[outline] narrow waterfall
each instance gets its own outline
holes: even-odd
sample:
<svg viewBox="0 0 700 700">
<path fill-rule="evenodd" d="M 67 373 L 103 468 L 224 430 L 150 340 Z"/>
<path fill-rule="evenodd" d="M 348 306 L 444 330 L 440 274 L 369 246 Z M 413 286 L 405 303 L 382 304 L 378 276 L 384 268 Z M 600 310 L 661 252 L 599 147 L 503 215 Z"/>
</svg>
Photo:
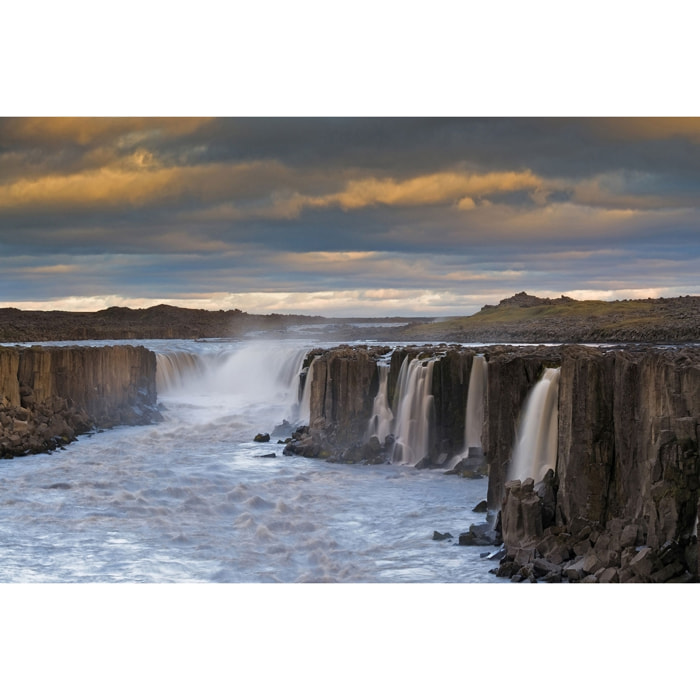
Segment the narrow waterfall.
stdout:
<svg viewBox="0 0 700 700">
<path fill-rule="evenodd" d="M 473 359 L 469 382 L 466 408 L 465 425 L 464 450 L 468 453 L 470 448 L 477 448 L 482 449 L 482 435 L 487 385 L 487 377 L 488 365 L 483 355 L 476 355 Z"/>
<path fill-rule="evenodd" d="M 388 382 L 390 366 L 387 364 L 378 364 L 379 382 L 378 390 L 373 403 L 373 413 L 368 425 L 366 439 L 368 440 L 372 437 L 377 437 L 382 444 L 390 433 L 391 435 L 394 415 L 389 405 L 388 394 Z"/>
<path fill-rule="evenodd" d="M 482 431 L 483 429 L 487 382 L 488 363 L 483 355 L 476 355 L 473 360 L 469 381 L 465 414 L 465 424 L 463 448 L 462 453 L 454 456 L 448 465 L 453 468 L 465 459 L 472 457 L 479 462 L 483 461 Z"/>
<path fill-rule="evenodd" d="M 307 369 L 296 418 L 297 422 L 304 425 L 308 425 L 310 421 L 310 411 L 311 385 L 313 380 L 314 364 L 319 356 L 316 356 L 311 362 L 311 363 Z"/>
<path fill-rule="evenodd" d="M 410 361 L 407 356 L 403 361 L 398 378 L 398 406 L 395 417 L 393 429 L 395 440 L 391 462 L 403 464 L 416 464 L 429 453 L 431 431 L 434 420 L 434 399 L 432 393 L 432 382 L 434 359 L 426 361 L 416 358 Z"/>
<path fill-rule="evenodd" d="M 556 368 L 548 368 L 530 392 L 524 404 L 516 443 L 509 472 L 509 479 L 523 480 L 531 476 L 536 483 L 543 478 L 547 470 L 556 468 L 558 432 L 558 394 L 560 370 Z"/>
</svg>

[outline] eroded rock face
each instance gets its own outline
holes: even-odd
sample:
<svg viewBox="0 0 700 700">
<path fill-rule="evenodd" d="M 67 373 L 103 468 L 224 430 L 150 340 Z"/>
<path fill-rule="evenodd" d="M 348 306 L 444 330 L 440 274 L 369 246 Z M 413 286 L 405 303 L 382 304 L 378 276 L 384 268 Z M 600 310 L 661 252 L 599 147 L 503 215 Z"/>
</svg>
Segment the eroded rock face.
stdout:
<svg viewBox="0 0 700 700">
<path fill-rule="evenodd" d="M 0 456 L 9 457 L 54 449 L 75 439 L 78 434 L 97 428 L 148 423 L 160 417 L 156 407 L 155 373 L 156 369 L 156 355 L 144 348 L 127 346 L 109 347 L 62 347 L 0 348 Z"/>
<path fill-rule="evenodd" d="M 501 510 L 502 534 L 508 550 L 503 571 L 519 580 L 626 581 L 692 580 L 697 574 L 698 547 L 696 534 L 700 475 L 700 350 L 693 348 L 667 350 L 656 348 L 520 347 L 496 346 L 481 349 L 488 362 L 488 396 L 484 416 L 483 449 L 489 475 L 488 510 Z M 362 443 L 378 384 L 376 361 L 388 349 L 344 348 L 324 352 L 316 363 L 312 385 L 310 451 L 344 461 L 382 461 L 391 451 L 383 445 Z M 428 454 L 417 466 L 431 467 L 447 453 L 459 454 L 470 367 L 477 349 L 440 346 L 398 348 L 392 356 L 388 385 L 393 396 L 401 363 L 408 357 L 434 357 L 433 386 L 435 425 Z M 559 367 L 557 471 L 538 484 L 505 485 L 525 398 L 547 367 Z M 644 547 L 651 551 L 632 566 L 632 562 Z"/>
<path fill-rule="evenodd" d="M 700 353 L 697 349 L 663 350 L 657 349 L 604 351 L 595 349 L 572 347 L 563 349 L 559 402 L 559 438 L 555 496 L 556 524 L 538 533 L 510 515 L 528 509 L 545 513 L 545 499 L 525 499 L 518 488 L 507 488 L 503 508 L 503 538 L 511 546 L 497 574 L 512 577 L 519 546 L 526 544 L 534 554 L 561 564 L 564 580 L 588 582 L 656 582 L 697 580 L 698 568 L 697 520 L 700 467 L 698 440 L 700 429 Z"/>
<path fill-rule="evenodd" d="M 377 358 L 387 349 L 343 346 L 337 349 L 320 354 L 316 359 L 313 366 L 313 377 L 310 389 L 310 428 L 317 434 L 325 431 L 324 440 L 329 441 L 336 446 L 349 446 L 362 440 L 371 415 L 373 400 L 378 387 Z"/>
<path fill-rule="evenodd" d="M 647 527 L 646 536 L 649 546 L 659 547 L 669 540 L 676 540 L 692 528 L 697 514 L 698 479 L 700 475 L 700 459 L 698 453 L 698 439 L 700 420 L 700 355 L 697 350 L 684 350 L 679 352 L 663 351 L 640 354 L 620 353 L 616 358 L 615 397 L 615 428 L 616 448 L 615 471 L 611 492 L 612 510 L 615 515 Z"/>
<path fill-rule="evenodd" d="M 557 472 L 559 483 L 557 502 L 559 523 L 566 524 L 577 517 L 604 522 L 607 516 L 608 496 L 615 456 L 614 405 L 614 374 L 616 355 L 593 348 L 579 347 L 568 347 L 563 350 L 559 388 L 559 418 Z"/>
</svg>

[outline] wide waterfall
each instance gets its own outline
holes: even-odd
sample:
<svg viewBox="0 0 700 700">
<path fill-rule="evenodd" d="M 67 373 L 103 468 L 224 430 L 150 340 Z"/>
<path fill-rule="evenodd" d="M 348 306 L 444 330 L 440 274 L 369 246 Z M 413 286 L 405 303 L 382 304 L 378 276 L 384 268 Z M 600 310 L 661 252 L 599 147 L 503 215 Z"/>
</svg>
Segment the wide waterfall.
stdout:
<svg viewBox="0 0 700 700">
<path fill-rule="evenodd" d="M 303 410 L 299 403 L 299 381 L 308 348 L 300 345 L 278 345 L 266 343 L 247 343 L 198 354 L 178 352 L 157 354 L 157 383 L 159 395 L 184 401 L 204 420 L 229 415 L 244 405 L 248 407 L 248 414 L 258 423 L 273 421 L 296 420 Z M 261 430 L 270 426 L 260 425 Z"/>
<path fill-rule="evenodd" d="M 176 351 L 171 353 L 157 352 L 156 386 L 158 395 L 164 394 L 177 389 L 195 377 L 201 377 L 206 367 L 201 356 L 190 352 Z"/>
<path fill-rule="evenodd" d="M 550 468 L 554 470 L 556 466 L 558 433 L 558 395 L 560 371 L 558 368 L 548 368 L 529 393 L 523 409 L 516 443 L 509 472 L 509 479 L 524 480 L 529 477 L 539 482 Z"/>
<path fill-rule="evenodd" d="M 429 442 L 434 416 L 434 399 L 432 393 L 432 378 L 435 359 L 423 360 L 417 358 L 410 360 L 407 356 L 403 361 L 398 378 L 398 403 L 394 423 L 395 441 L 391 461 L 400 464 L 416 464 L 429 453 Z"/>
<path fill-rule="evenodd" d="M 370 419 L 366 437 L 368 439 L 372 437 L 377 437 L 382 444 L 388 435 L 392 433 L 394 415 L 389 405 L 388 392 L 389 365 L 378 363 L 379 383 L 378 390 L 374 400 L 373 407 L 372 418 Z"/>
</svg>

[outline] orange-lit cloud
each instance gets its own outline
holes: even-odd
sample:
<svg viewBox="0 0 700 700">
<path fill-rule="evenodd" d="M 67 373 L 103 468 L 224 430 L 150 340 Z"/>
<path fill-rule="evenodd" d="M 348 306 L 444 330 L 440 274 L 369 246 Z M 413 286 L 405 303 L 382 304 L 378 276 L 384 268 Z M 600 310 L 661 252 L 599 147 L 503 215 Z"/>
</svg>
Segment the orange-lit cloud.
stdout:
<svg viewBox="0 0 700 700">
<path fill-rule="evenodd" d="M 587 126 L 594 132 L 623 140 L 663 140 L 677 138 L 685 139 L 695 143 L 700 143 L 700 119 L 695 117 L 653 117 L 651 118 L 599 118 L 586 121 Z"/>
<path fill-rule="evenodd" d="M 350 181 L 341 192 L 307 200 L 310 205 L 319 207 L 337 205 L 344 209 L 355 209 L 379 205 L 412 207 L 448 203 L 456 203 L 463 209 L 473 208 L 473 198 L 495 193 L 537 189 L 543 185 L 543 180 L 529 171 L 521 172 L 495 172 L 483 174 L 476 174 L 456 172 L 439 172 L 402 180 L 391 178 L 378 179 L 373 177 Z"/>
<path fill-rule="evenodd" d="M 30 118 L 13 118 L 5 120 L 5 137 L 16 142 L 25 142 L 33 144 L 60 144 L 73 143 L 83 146 L 120 137 L 127 137 L 136 142 L 141 134 L 147 133 L 160 132 L 173 136 L 180 136 L 195 132 L 202 126 L 211 121 L 211 118 L 149 118 L 139 117 L 135 118 L 125 117 L 116 118 L 102 117 L 34 117 Z"/>
<path fill-rule="evenodd" d="M 191 197 L 198 201 L 209 202 L 228 197 L 245 197 L 265 194 L 269 186 L 286 183 L 292 176 L 286 168 L 274 162 L 236 164 L 219 164 L 185 167 L 159 167 L 151 153 L 140 149 L 132 155 L 109 166 L 67 175 L 49 175 L 33 179 L 24 178 L 0 186 L 0 209 L 53 208 L 89 209 L 97 206 L 114 207 L 143 205 Z"/>
</svg>

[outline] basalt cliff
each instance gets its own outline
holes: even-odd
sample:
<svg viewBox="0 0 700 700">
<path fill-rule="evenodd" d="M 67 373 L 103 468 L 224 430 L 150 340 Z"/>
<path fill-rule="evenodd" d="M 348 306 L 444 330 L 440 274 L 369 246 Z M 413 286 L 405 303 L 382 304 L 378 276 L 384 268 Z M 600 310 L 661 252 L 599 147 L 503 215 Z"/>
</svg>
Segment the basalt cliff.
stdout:
<svg viewBox="0 0 700 700">
<path fill-rule="evenodd" d="M 156 402 L 156 358 L 154 353 L 141 347 L 122 346 L 106 347 L 16 347 L 0 347 L 0 457 L 10 457 L 52 450 L 72 441 L 80 434 L 99 428 L 150 423 L 159 418 Z"/>
<path fill-rule="evenodd" d="M 444 345 L 396 348 L 345 346 L 309 354 L 310 423 L 287 447 L 287 452 L 350 462 L 400 462 L 472 477 L 488 472 L 488 521 L 480 531 L 464 533 L 464 543 L 503 542 L 503 552 L 495 574 L 517 581 L 654 582 L 698 580 L 697 520 L 700 471 L 700 348 L 594 348 L 577 345 L 525 347 L 493 346 L 470 348 Z M 476 358 L 481 358 L 484 389 L 479 389 L 479 448 L 466 446 L 465 425 L 470 419 L 470 384 L 474 384 Z M 538 433 L 527 437 L 523 414 L 536 399 L 550 405 L 545 417 L 534 420 Z M 552 444 L 552 453 L 527 467 L 528 454 L 546 455 L 546 443 Z M 515 456 L 516 449 L 526 453 L 524 473 Z M 548 369 L 550 380 L 545 398 L 540 385 Z"/>
</svg>

